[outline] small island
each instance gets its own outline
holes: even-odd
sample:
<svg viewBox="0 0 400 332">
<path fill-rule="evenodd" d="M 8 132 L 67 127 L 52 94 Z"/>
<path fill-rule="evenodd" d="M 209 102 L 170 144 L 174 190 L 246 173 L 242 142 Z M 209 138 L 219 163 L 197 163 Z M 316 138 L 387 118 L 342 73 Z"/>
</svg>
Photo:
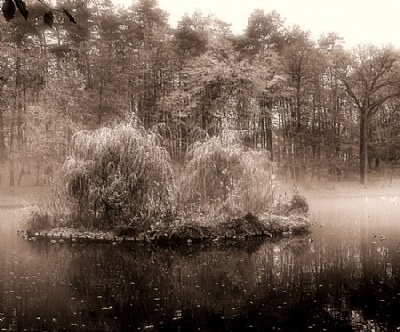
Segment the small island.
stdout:
<svg viewBox="0 0 400 332">
<path fill-rule="evenodd" d="M 210 137 L 203 132 L 188 151 L 182 164 L 177 165 L 172 162 L 160 136 L 155 130 L 146 130 L 136 125 L 134 121 L 127 121 L 93 131 L 78 132 L 74 137 L 71 152 L 55 182 L 53 199 L 47 205 L 31 207 L 28 214 L 26 230 L 19 233 L 31 240 L 43 239 L 53 242 L 79 241 L 119 243 L 125 241 L 139 241 L 157 243 L 173 243 L 214 242 L 224 239 L 245 240 L 252 237 L 274 237 L 305 233 L 310 226 L 307 201 L 296 190 L 291 197 L 282 191 L 273 174 L 273 167 L 267 151 L 246 147 L 237 131 L 223 130 L 219 136 Z"/>
</svg>

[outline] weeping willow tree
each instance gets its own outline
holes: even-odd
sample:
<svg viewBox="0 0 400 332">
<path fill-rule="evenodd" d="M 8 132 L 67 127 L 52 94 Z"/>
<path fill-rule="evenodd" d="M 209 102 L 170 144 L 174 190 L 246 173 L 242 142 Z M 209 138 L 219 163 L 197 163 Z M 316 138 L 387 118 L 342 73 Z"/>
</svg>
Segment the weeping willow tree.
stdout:
<svg viewBox="0 0 400 332">
<path fill-rule="evenodd" d="M 241 214 L 250 212 L 256 214 L 269 209 L 273 203 L 272 167 L 267 150 L 260 150 L 250 149 L 243 144 L 238 133 L 234 131 L 224 130 L 220 135 L 197 142 L 193 146 L 188 153 L 184 174 L 180 184 L 181 188 L 180 201 L 186 211 L 196 210 L 205 212 L 218 210 L 232 216 L 237 216 Z"/>
<path fill-rule="evenodd" d="M 151 235 L 152 239 L 200 239 L 215 236 L 253 235 L 270 230 L 272 223 L 266 219 L 264 212 L 274 212 L 274 186 L 272 174 L 272 165 L 267 151 L 262 149 L 252 149 L 244 145 L 238 131 L 222 130 L 218 136 L 212 137 L 198 135 L 199 140 L 187 152 L 186 161 L 179 173 L 172 169 L 169 154 L 161 145 L 162 138 L 155 130 L 149 131 L 139 128 L 131 121 L 92 131 L 78 132 L 73 138 L 71 153 L 64 166 L 52 208 L 44 210 L 35 210 L 31 216 L 31 229 L 43 229 L 55 226 L 80 226 L 99 229 L 111 227 L 119 234 L 132 231 L 145 237 Z M 301 199 L 290 205 L 285 205 L 283 211 L 287 216 L 293 210 L 303 207 Z M 263 222 L 257 218 L 260 214 L 263 218 Z M 173 178 L 178 178 L 176 186 Z"/>
<path fill-rule="evenodd" d="M 166 150 L 159 145 L 159 135 L 140 128 L 136 128 L 134 124 L 128 122 L 92 131 L 85 131 L 77 133 L 73 138 L 72 151 L 64 166 L 63 177 L 58 196 L 63 202 L 70 220 L 88 227 L 99 227 L 109 225 L 125 225 L 142 222 L 149 219 L 160 220 L 174 213 L 175 189 L 169 155 Z"/>
</svg>

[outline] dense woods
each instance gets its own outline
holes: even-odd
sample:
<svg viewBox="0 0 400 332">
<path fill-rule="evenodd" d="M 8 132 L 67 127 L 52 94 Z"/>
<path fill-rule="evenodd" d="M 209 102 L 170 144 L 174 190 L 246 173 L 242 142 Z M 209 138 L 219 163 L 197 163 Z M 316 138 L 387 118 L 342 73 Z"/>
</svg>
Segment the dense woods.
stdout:
<svg viewBox="0 0 400 332">
<path fill-rule="evenodd" d="M 279 176 L 297 181 L 323 182 L 356 179 L 366 184 L 369 174 L 389 180 L 398 163 L 400 81 L 399 52 L 391 47 L 359 46 L 352 50 L 346 50 L 340 37 L 332 32 L 315 40 L 298 26 L 287 27 L 279 13 L 256 10 L 249 17 L 247 29 L 240 35 L 233 35 L 228 24 L 213 16 L 206 16 L 199 12 L 183 16 L 174 30 L 168 25 L 168 14 L 159 8 L 156 0 L 135 0 L 129 8 L 117 8 L 109 1 L 78 1 L 59 1 L 57 5 L 72 14 L 77 25 L 68 16 L 54 15 L 51 28 L 43 18 L 48 9 L 41 1 L 28 2 L 30 15 L 26 21 L 19 12 L 10 22 L 0 19 L 0 154 L 3 185 L 23 185 L 28 172 L 38 185 L 46 184 L 73 150 L 75 132 L 96 129 L 125 118 L 135 118 L 140 126 L 157 134 L 174 164 L 182 163 L 195 142 L 207 136 L 214 137 L 227 130 L 236 131 L 246 145 L 267 151 Z"/>
</svg>

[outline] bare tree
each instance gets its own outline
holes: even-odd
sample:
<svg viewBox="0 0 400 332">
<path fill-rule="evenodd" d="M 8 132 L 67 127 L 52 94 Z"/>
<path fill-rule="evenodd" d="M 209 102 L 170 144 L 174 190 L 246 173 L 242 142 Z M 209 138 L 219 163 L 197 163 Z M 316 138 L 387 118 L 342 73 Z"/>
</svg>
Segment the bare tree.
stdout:
<svg viewBox="0 0 400 332">
<path fill-rule="evenodd" d="M 388 47 L 380 49 L 372 46 L 361 46 L 352 51 L 348 58 L 347 68 L 341 77 L 347 93 L 357 109 L 359 113 L 359 121 L 360 139 L 359 143 L 360 151 L 360 184 L 367 184 L 368 158 L 368 126 L 370 119 L 378 110 L 381 105 L 392 98 L 396 97 L 400 95 L 400 77 L 398 74 L 399 65 L 398 60 L 398 55 L 392 48 Z"/>
</svg>

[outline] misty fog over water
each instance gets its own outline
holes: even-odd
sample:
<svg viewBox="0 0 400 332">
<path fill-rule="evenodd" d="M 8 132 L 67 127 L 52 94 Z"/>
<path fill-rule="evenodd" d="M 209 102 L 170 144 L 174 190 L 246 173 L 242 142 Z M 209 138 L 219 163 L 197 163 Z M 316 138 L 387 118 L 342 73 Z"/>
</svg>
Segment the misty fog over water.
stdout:
<svg viewBox="0 0 400 332">
<path fill-rule="evenodd" d="M 26 241 L 15 235 L 19 227 L 20 213 L 18 209 L 2 207 L 0 228 L 3 238 L 0 244 L 0 328 L 7 330 L 113 331 L 134 330 L 149 330 L 184 331 L 199 330 L 214 331 L 245 330 L 264 331 L 268 330 L 295 331 L 311 330 L 320 331 L 346 330 L 351 331 L 392 331 L 400 327 L 400 318 L 396 309 L 400 307 L 400 196 L 394 188 L 388 190 L 331 191 L 322 195 L 308 194 L 313 217 L 313 225 L 309 234 L 298 238 L 289 237 L 258 242 L 248 242 L 235 246 L 229 244 L 178 247 L 87 245 L 52 244 Z"/>
</svg>

